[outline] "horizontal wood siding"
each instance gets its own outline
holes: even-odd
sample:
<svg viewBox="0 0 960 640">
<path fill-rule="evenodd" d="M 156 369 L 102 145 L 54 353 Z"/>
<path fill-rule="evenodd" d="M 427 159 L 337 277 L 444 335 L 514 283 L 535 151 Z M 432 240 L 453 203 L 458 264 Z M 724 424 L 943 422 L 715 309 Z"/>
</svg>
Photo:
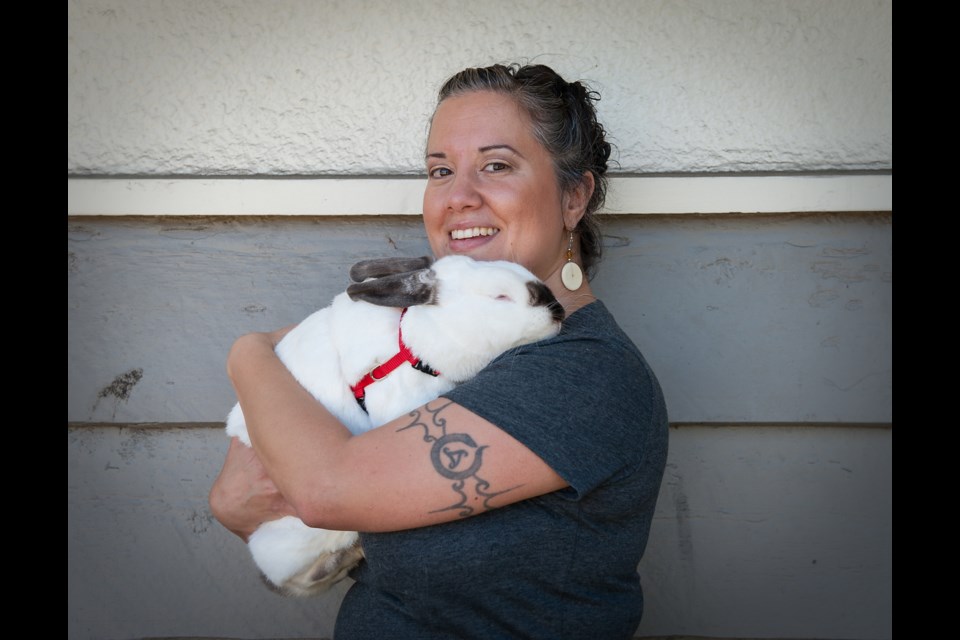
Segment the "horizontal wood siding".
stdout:
<svg viewBox="0 0 960 640">
<path fill-rule="evenodd" d="M 606 218 L 606 257 L 593 284 L 653 365 L 665 389 L 672 426 L 667 470 L 647 553 L 640 568 L 648 604 L 638 636 L 672 636 L 890 639 L 891 635 L 892 273 L 891 213 L 848 212 L 721 215 L 615 215 Z M 349 265 L 364 257 L 429 253 L 419 218 L 411 216 L 77 217 L 68 218 L 68 635 L 72 640 L 190 636 L 261 638 L 329 636 L 345 583 L 323 598 L 306 602 L 281 598 L 261 585 L 244 546 L 211 518 L 206 498 L 227 446 L 221 423 L 235 400 L 224 371 L 225 353 L 238 334 L 296 323 L 345 288 Z M 589 363 L 570 363 L 570 374 L 590 383 Z"/>
<path fill-rule="evenodd" d="M 663 384 L 673 422 L 889 422 L 891 418 L 891 337 L 892 257 L 891 214 L 878 213 L 718 216 L 616 216 L 606 219 L 606 257 L 595 280 L 595 289 L 650 360 Z M 224 372 L 224 357 L 233 340 L 246 331 L 272 329 L 299 321 L 347 286 L 349 266 L 362 257 L 429 254 L 421 223 L 414 217 L 354 218 L 81 218 L 68 221 L 68 417 L 70 421 L 168 422 L 221 421 L 235 400 Z M 572 374 L 590 375 L 586 363 L 570 363 Z"/>
<path fill-rule="evenodd" d="M 640 568 L 646 596 L 645 616 L 637 635 L 760 638 L 889 638 L 891 631 L 892 563 L 892 429 L 848 426 L 753 426 L 673 426 L 666 472 L 646 554 Z M 303 601 L 278 597 L 260 582 L 243 544 L 212 519 L 205 498 L 219 468 L 228 440 L 217 424 L 183 429 L 177 425 L 113 426 L 68 428 L 68 635 L 72 639 L 202 636 L 236 638 L 329 637 L 346 582 L 321 598 Z"/>
</svg>

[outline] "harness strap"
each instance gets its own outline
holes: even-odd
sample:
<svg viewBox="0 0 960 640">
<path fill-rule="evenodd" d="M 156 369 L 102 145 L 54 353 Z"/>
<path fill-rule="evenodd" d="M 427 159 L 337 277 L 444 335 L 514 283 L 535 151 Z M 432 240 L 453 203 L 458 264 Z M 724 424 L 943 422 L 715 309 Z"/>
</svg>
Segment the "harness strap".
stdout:
<svg viewBox="0 0 960 640">
<path fill-rule="evenodd" d="M 365 389 L 370 385 L 384 378 L 403 364 L 408 362 L 416 369 L 422 372 L 435 377 L 441 374 L 414 356 L 408 346 L 403 342 L 402 329 L 398 327 L 398 339 L 399 351 L 386 362 L 376 367 L 366 374 L 355 384 L 350 387 L 358 403 L 365 412 L 367 411 L 365 405 Z M 401 323 L 408 309 L 404 308 L 401 313 Z"/>
</svg>

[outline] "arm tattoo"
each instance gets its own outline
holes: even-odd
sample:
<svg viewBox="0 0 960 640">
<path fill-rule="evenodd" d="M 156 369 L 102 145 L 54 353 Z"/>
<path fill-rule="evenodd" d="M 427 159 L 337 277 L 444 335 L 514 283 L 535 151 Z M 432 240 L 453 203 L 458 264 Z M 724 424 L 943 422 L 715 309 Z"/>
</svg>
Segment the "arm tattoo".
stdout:
<svg viewBox="0 0 960 640">
<path fill-rule="evenodd" d="M 430 512 L 433 513 L 459 509 L 461 518 L 476 514 L 476 508 L 467 503 L 482 501 L 480 508 L 485 510 L 493 509 L 489 501 L 518 487 L 495 492 L 488 491 L 491 484 L 479 475 L 483 461 L 483 454 L 488 446 L 479 446 L 470 435 L 463 433 L 448 433 L 446 419 L 439 414 L 453 402 L 448 401 L 432 408 L 428 402 L 423 408 L 410 412 L 411 422 L 396 431 L 399 432 L 418 427 L 423 430 L 423 441 L 431 444 L 430 459 L 434 470 L 443 477 L 452 480 L 451 488 L 459 497 L 458 502 Z"/>
</svg>

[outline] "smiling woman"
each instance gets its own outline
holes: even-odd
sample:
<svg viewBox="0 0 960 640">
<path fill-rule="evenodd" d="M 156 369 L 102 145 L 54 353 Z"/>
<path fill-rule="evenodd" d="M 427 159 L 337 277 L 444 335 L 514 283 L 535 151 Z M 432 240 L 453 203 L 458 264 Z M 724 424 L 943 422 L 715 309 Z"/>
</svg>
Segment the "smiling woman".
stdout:
<svg viewBox="0 0 960 640">
<path fill-rule="evenodd" d="M 426 145 L 428 179 L 423 198 L 423 221 L 434 256 L 464 255 L 480 260 L 509 260 L 521 264 L 545 282 L 567 314 L 559 335 L 502 354 L 472 379 L 403 416 L 355 437 L 299 385 L 273 351 L 287 330 L 240 337 L 229 352 L 227 368 L 245 417 L 252 448 L 233 443 L 209 498 L 215 517 L 243 539 L 263 522 L 294 514 L 313 527 L 359 531 L 365 559 L 350 575 L 355 581 L 342 602 L 335 629 L 336 640 L 376 638 L 386 630 L 396 639 L 442 638 L 627 639 L 635 633 L 644 609 L 639 569 L 664 471 L 667 449 L 667 412 L 658 380 L 639 350 L 593 292 L 589 282 L 600 256 L 600 235 L 594 217 L 604 200 L 610 147 L 594 110 L 597 95 L 579 82 L 569 83 L 547 66 L 496 66 L 461 71 L 442 86 Z M 469 475 L 450 471 L 468 459 Z M 596 403 L 597 388 L 607 389 L 605 403 Z M 578 375 L 588 363 L 590 378 Z"/>
<path fill-rule="evenodd" d="M 575 188 L 565 191 L 561 189 L 550 152 L 535 137 L 531 120 L 509 94 L 486 90 L 456 94 L 443 100 L 434 115 L 427 145 L 428 182 L 424 193 L 423 218 L 432 250 L 436 256 L 461 253 L 480 259 L 508 259 L 524 265 L 561 294 L 568 291 L 559 286 L 559 273 L 565 261 L 567 241 L 585 213 L 585 206 L 594 190 L 593 175 L 586 171 Z M 565 306 L 570 312 L 592 299 L 588 288 L 568 297 Z"/>
</svg>

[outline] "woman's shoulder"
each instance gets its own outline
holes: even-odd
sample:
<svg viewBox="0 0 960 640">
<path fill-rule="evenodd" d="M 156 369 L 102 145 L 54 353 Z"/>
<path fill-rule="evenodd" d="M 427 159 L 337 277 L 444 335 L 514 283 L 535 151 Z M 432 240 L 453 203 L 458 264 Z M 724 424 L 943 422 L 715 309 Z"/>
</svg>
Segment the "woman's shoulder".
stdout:
<svg viewBox="0 0 960 640">
<path fill-rule="evenodd" d="M 560 333 L 554 337 L 520 347 L 502 354 L 481 373 L 482 386 L 490 388 L 500 385 L 527 393 L 534 387 L 541 398 L 553 392 L 571 398 L 571 382 L 576 381 L 575 388 L 589 389 L 613 386 L 619 388 L 626 386 L 635 391 L 626 395 L 620 400 L 628 403 L 630 397 L 661 393 L 658 380 L 638 346 L 622 328 L 605 304 L 599 299 L 578 309 L 564 320 Z"/>
<path fill-rule="evenodd" d="M 602 300 L 598 299 L 571 314 L 561 332 L 556 338 L 556 351 L 551 356 L 567 362 L 575 362 L 578 368 L 590 374 L 581 376 L 583 382 L 601 387 L 631 390 L 620 397 L 619 402 L 628 403 L 650 397 L 662 398 L 662 392 L 658 378 L 638 345 L 626 332 Z"/>
<path fill-rule="evenodd" d="M 597 299 L 574 312 L 564 322 L 557 338 L 559 343 L 566 343 L 572 347 L 602 348 L 621 358 L 628 351 L 643 360 L 639 347 L 625 331 L 602 300 Z"/>
<path fill-rule="evenodd" d="M 603 300 L 598 298 L 579 308 L 568 316 L 563 322 L 561 333 L 599 333 L 606 334 L 612 329 L 622 331 L 617 320 L 606 305 Z"/>
</svg>

